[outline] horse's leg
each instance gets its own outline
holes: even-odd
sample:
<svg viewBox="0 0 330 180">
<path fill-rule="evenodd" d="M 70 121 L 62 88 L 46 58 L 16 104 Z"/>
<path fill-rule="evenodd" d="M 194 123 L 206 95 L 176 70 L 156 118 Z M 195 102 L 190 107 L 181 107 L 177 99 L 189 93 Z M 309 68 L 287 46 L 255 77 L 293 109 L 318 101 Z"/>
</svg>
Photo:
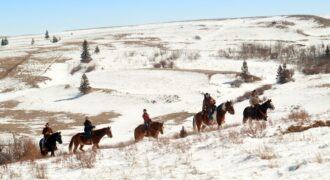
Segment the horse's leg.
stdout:
<svg viewBox="0 0 330 180">
<path fill-rule="evenodd" d="M 248 119 L 248 118 L 244 116 L 243 119 L 243 124 L 245 124 Z"/>
<path fill-rule="evenodd" d="M 79 145 L 79 142 L 76 142 L 75 140 L 74 145 L 73 153 L 76 153 L 77 149 Z"/>
<path fill-rule="evenodd" d="M 84 151 L 83 149 L 84 145 L 80 144 L 79 150 Z"/>
<path fill-rule="evenodd" d="M 55 156 L 54 151 L 53 149 L 51 152 L 51 156 Z"/>
</svg>

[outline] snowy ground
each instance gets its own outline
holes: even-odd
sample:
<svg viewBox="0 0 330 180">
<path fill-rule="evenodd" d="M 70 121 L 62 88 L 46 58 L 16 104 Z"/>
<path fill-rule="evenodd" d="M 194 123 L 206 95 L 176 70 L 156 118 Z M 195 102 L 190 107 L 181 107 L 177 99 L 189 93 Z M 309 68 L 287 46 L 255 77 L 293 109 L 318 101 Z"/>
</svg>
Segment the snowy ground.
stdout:
<svg viewBox="0 0 330 180">
<path fill-rule="evenodd" d="M 281 85 L 274 84 L 278 62 L 253 59 L 248 61 L 249 72 L 263 79 L 254 83 L 244 84 L 239 88 L 232 88 L 229 83 L 235 79 L 235 72 L 239 72 L 242 64 L 242 60 L 229 60 L 216 57 L 220 48 L 234 47 L 243 42 L 275 43 L 278 39 L 293 44 L 330 44 L 330 28 L 321 28 L 319 24 L 309 19 L 282 16 L 276 17 L 181 22 L 135 26 L 71 31 L 53 34 L 61 37 L 61 41 L 54 45 L 40 35 L 9 37 L 9 46 L 0 47 L 0 66 L 15 68 L 0 80 L 0 113 L 1 139 L 9 139 L 12 131 L 21 136 L 29 136 L 37 142 L 41 137 L 40 132 L 45 122 L 51 121 L 55 131 L 62 131 L 64 144 L 58 146 L 63 155 L 31 162 L 16 163 L 0 168 L 0 179 L 32 179 L 39 178 L 36 167 L 42 165 L 46 167 L 46 178 L 53 179 L 225 179 L 328 179 L 330 162 L 330 132 L 328 127 L 316 128 L 300 133 L 281 134 L 287 127 L 295 122 L 287 118 L 291 110 L 298 106 L 307 111 L 311 116 L 311 120 L 330 120 L 330 103 L 330 75 L 320 75 L 306 76 L 296 71 L 294 77 L 296 81 Z M 241 125 L 243 109 L 249 105 L 247 101 L 234 103 L 235 115 L 226 115 L 226 125 L 220 130 L 209 131 L 199 134 L 193 134 L 183 139 L 175 138 L 183 125 L 190 133 L 192 129 L 192 114 L 200 111 L 204 91 L 208 92 L 216 99 L 218 104 L 228 100 L 234 100 L 245 93 L 266 84 L 271 84 L 272 88 L 261 95 L 266 99 L 271 98 L 275 106 L 275 110 L 269 112 L 269 121 L 264 124 L 256 123 L 254 131 L 245 126 Z M 85 115 L 96 117 L 92 121 L 97 124 L 97 128 L 112 126 L 113 138 L 104 138 L 101 142 L 102 149 L 94 156 L 89 147 L 87 153 L 79 156 L 65 155 L 72 135 L 83 130 L 83 119 Z M 152 117 L 165 122 L 165 131 L 159 140 L 145 139 L 138 143 L 132 143 L 134 128 L 144 121 L 141 117 L 143 108 L 147 108 Z M 81 42 L 85 39 L 89 41 L 93 60 L 89 66 L 95 66 L 95 70 L 86 74 L 94 91 L 84 96 L 80 96 L 78 89 L 83 71 L 86 67 L 71 76 L 70 71 L 79 64 Z M 175 62 L 176 70 L 153 69 L 152 64 L 175 53 L 179 54 Z M 96 158 L 94 167 L 86 168 L 81 156 L 90 159 Z M 270 26 L 273 21 L 284 24 L 292 23 L 284 28 Z M 181 114 L 186 112 L 188 115 L 178 119 L 172 117 L 174 113 Z M 101 54 L 92 53 L 97 44 L 100 48 Z M 101 116 L 109 111 L 120 116 Z M 35 39 L 35 45 L 30 45 L 31 37 Z M 307 36 L 296 32 L 301 29 Z M 190 58 L 195 54 L 199 54 L 199 58 Z M 23 61 L 17 59 L 29 56 Z M 41 77 L 48 79 L 36 81 Z"/>
</svg>

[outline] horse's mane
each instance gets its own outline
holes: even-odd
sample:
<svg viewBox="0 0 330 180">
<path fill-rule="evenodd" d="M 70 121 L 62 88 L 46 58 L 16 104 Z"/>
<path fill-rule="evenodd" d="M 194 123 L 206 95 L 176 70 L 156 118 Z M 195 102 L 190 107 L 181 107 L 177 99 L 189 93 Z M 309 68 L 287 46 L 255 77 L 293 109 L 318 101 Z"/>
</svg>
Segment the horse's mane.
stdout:
<svg viewBox="0 0 330 180">
<path fill-rule="evenodd" d="M 98 134 L 102 132 L 106 129 L 110 127 L 104 127 L 106 128 L 96 129 L 98 130 L 93 130 L 94 135 L 95 134 Z"/>
</svg>

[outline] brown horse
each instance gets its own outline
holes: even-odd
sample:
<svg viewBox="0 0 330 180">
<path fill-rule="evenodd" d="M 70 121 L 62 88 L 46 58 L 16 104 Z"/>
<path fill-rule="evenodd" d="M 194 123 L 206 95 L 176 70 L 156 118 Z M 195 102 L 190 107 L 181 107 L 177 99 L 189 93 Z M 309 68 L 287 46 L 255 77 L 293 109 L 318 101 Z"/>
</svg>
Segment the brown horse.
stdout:
<svg viewBox="0 0 330 180">
<path fill-rule="evenodd" d="M 99 148 L 99 145 L 98 145 L 101 139 L 104 135 L 106 135 L 111 138 L 112 138 L 112 136 L 111 127 L 107 127 L 105 128 L 99 129 L 92 132 L 92 137 L 91 139 L 87 139 L 84 135 L 84 133 L 78 133 L 72 137 L 72 138 L 69 145 L 69 151 L 71 152 L 73 144 L 74 146 L 73 152 L 75 153 L 79 145 L 80 145 L 79 149 L 82 151 L 84 151 L 83 149 L 84 145 L 93 145 L 93 147 L 92 147 L 95 151 L 95 148 Z"/>
<path fill-rule="evenodd" d="M 165 123 L 155 122 L 151 122 L 150 125 L 150 127 L 148 131 L 146 131 L 144 125 L 142 124 L 135 128 L 134 133 L 135 141 L 138 141 L 144 138 L 145 137 L 149 137 L 158 138 L 159 134 L 159 133 L 163 134 L 163 124 Z"/>
<path fill-rule="evenodd" d="M 234 114 L 235 112 L 232 101 L 227 101 L 227 102 L 220 104 L 216 109 L 216 121 L 218 125 L 218 130 L 223 123 L 224 125 L 225 120 L 225 116 L 228 111 L 230 114 Z M 216 122 L 212 120 L 208 120 L 206 111 L 205 113 L 204 111 L 197 113 L 193 118 L 193 125 L 195 132 L 197 127 L 198 132 L 199 132 L 207 126 L 214 125 L 215 123 Z"/>
<path fill-rule="evenodd" d="M 249 106 L 244 109 L 243 114 L 243 124 L 245 124 L 247 120 L 265 120 L 266 122 L 267 118 L 267 110 L 270 109 L 274 110 L 275 108 L 273 104 L 271 99 L 270 99 L 258 106 L 258 108 Z"/>
</svg>

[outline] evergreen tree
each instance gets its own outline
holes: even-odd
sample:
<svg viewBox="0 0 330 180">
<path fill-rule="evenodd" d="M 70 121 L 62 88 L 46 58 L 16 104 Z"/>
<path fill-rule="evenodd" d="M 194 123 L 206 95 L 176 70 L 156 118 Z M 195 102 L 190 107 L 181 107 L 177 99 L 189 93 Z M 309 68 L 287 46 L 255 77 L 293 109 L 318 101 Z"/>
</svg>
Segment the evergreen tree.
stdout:
<svg viewBox="0 0 330 180">
<path fill-rule="evenodd" d="M 5 43 L 3 37 L 1 40 L 1 46 L 5 46 Z"/>
<path fill-rule="evenodd" d="M 57 40 L 56 36 L 53 36 L 52 43 L 54 43 L 58 42 L 58 38 Z"/>
<path fill-rule="evenodd" d="M 82 46 L 81 61 L 83 63 L 88 63 L 92 60 L 91 56 L 89 52 L 88 43 L 85 39 Z"/>
<path fill-rule="evenodd" d="M 244 75 L 248 75 L 249 74 L 248 69 L 247 63 L 244 59 L 243 64 L 241 68 L 243 76 Z"/>
<path fill-rule="evenodd" d="M 49 39 L 49 34 L 48 30 L 46 30 L 45 35 L 45 39 Z"/>
<path fill-rule="evenodd" d="M 32 38 L 31 43 L 31 45 L 34 45 L 35 41 L 34 38 Z"/>
<path fill-rule="evenodd" d="M 80 84 L 79 90 L 82 94 L 86 94 L 90 92 L 91 88 L 89 84 L 89 81 L 86 75 L 87 74 L 83 74 L 81 80 L 81 86 Z"/>
<path fill-rule="evenodd" d="M 7 38 L 6 36 L 4 40 L 5 44 L 6 45 L 10 44 L 9 43 Z"/>
<path fill-rule="evenodd" d="M 328 45 L 327 44 L 326 51 L 325 52 L 327 56 L 330 56 L 330 50 Z"/>
<path fill-rule="evenodd" d="M 94 52 L 97 54 L 101 51 L 100 50 L 98 46 L 97 45 Z"/>
<path fill-rule="evenodd" d="M 282 66 L 280 64 L 277 71 L 277 75 L 276 79 L 279 84 L 281 82 L 281 78 L 283 70 Z"/>
</svg>

